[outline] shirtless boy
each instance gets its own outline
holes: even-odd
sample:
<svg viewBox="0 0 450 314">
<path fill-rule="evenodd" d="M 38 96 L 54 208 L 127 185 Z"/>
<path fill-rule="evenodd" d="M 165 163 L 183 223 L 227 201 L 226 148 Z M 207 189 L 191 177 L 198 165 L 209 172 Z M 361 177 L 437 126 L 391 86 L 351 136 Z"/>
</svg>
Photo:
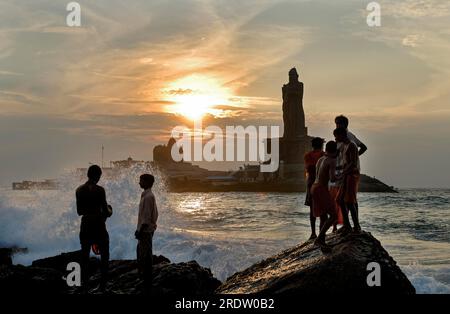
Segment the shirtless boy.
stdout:
<svg viewBox="0 0 450 314">
<path fill-rule="evenodd" d="M 337 217 L 335 207 L 335 202 L 332 198 L 329 191 L 328 186 L 329 181 L 333 182 L 336 180 L 335 171 L 336 166 L 337 146 L 336 142 L 330 140 L 326 145 L 326 151 L 325 155 L 319 159 L 316 165 L 316 179 L 311 189 L 313 210 L 313 215 L 316 217 L 320 217 L 323 223 L 319 234 L 317 238 L 314 242 L 314 244 L 329 249 L 325 242 L 325 234 L 335 221 Z"/>
</svg>

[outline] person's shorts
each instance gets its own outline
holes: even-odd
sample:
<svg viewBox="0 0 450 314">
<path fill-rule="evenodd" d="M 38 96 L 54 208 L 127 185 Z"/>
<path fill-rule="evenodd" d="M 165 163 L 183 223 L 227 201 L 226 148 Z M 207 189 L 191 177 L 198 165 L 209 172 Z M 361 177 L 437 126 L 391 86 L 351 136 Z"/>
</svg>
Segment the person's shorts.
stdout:
<svg viewBox="0 0 450 314">
<path fill-rule="evenodd" d="M 357 202 L 357 194 L 359 187 L 359 183 L 360 177 L 359 173 L 356 173 L 348 175 L 345 178 L 344 183 L 341 187 L 338 193 L 337 199 L 344 202 L 348 204 L 356 204 Z"/>
<path fill-rule="evenodd" d="M 325 214 L 332 214 L 336 212 L 335 205 L 335 200 L 331 196 L 327 186 L 320 185 L 315 183 L 311 188 L 313 215 L 315 217 L 320 217 Z"/>
</svg>

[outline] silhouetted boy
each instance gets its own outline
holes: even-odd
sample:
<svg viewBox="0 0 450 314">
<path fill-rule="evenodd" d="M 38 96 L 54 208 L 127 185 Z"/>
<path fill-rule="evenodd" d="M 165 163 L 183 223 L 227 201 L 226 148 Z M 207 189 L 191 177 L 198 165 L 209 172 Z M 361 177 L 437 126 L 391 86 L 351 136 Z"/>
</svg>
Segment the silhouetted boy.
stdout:
<svg viewBox="0 0 450 314">
<path fill-rule="evenodd" d="M 339 231 L 345 233 L 351 231 L 351 227 L 348 215 L 348 211 L 350 211 L 352 218 L 355 232 L 359 232 L 361 229 L 359 223 L 357 208 L 357 195 L 359 183 L 360 173 L 358 165 L 359 165 L 359 158 L 358 149 L 355 143 L 350 140 L 347 135 L 347 130 L 344 128 L 338 128 L 334 130 L 334 134 L 336 141 L 340 144 L 339 153 L 339 159 L 342 163 L 342 168 L 341 172 L 343 172 L 337 176 L 342 178 L 342 183 L 339 188 L 337 199 L 341 207 L 344 221 L 344 227 Z"/>
<path fill-rule="evenodd" d="M 321 246 L 323 248 L 329 248 L 325 243 L 325 234 L 335 221 L 337 217 L 335 207 L 335 203 L 330 194 L 328 186 L 329 181 L 334 182 L 336 178 L 335 173 L 337 150 L 337 144 L 333 141 L 329 141 L 326 145 L 326 151 L 325 155 L 319 159 L 316 165 L 316 179 L 311 189 L 313 214 L 316 217 L 320 217 L 322 224 L 319 235 L 315 241 L 314 244 Z"/>
<path fill-rule="evenodd" d="M 134 236 L 138 239 L 137 250 L 137 258 L 139 274 L 144 279 L 144 293 L 150 293 L 152 284 L 152 258 L 153 254 L 152 249 L 152 241 L 154 233 L 157 227 L 158 212 L 155 197 L 151 189 L 154 183 L 154 176 L 149 174 L 144 174 L 140 176 L 140 187 L 145 190 L 142 192 L 139 207 L 137 229 Z"/>
<path fill-rule="evenodd" d="M 112 215 L 112 208 L 107 204 L 105 190 L 97 184 L 101 177 L 102 171 L 100 167 L 96 165 L 91 165 L 87 171 L 88 181 L 76 189 L 76 205 L 78 215 L 82 216 L 80 230 L 80 241 L 82 253 L 81 269 L 81 273 L 83 285 L 87 284 L 87 280 L 89 277 L 89 258 L 91 247 L 94 245 L 98 247 L 101 257 L 101 274 L 100 289 L 104 289 L 106 285 L 109 259 L 109 235 L 106 228 L 106 219 Z"/>
<path fill-rule="evenodd" d="M 312 210 L 312 205 L 311 188 L 316 178 L 316 163 L 325 153 L 323 150 L 324 139 L 317 137 L 313 138 L 311 142 L 313 150 L 305 154 L 304 159 L 306 178 L 306 184 L 307 188 L 306 193 L 305 205 L 310 207 L 310 217 L 311 235 L 309 239 L 314 239 L 317 237 L 316 232 L 316 217 L 314 217 Z M 322 220 L 321 223 L 322 226 Z"/>
<path fill-rule="evenodd" d="M 343 128 L 347 130 L 347 136 L 349 140 L 356 144 L 359 149 L 358 154 L 360 156 L 364 154 L 367 150 L 367 146 L 361 141 L 353 133 L 348 130 L 349 123 L 349 119 L 343 115 L 338 115 L 335 119 L 336 128 Z M 332 194 L 337 195 L 339 187 L 342 182 L 338 181 L 334 184 L 330 184 L 330 189 Z M 337 175 L 340 175 L 342 172 L 342 163 L 338 154 L 337 163 Z M 359 210 L 358 207 L 358 202 L 356 202 L 355 206 L 357 214 Z M 357 167 L 360 172 L 360 167 L 359 158 Z M 341 143 L 338 143 L 338 151 L 340 148 Z"/>
</svg>

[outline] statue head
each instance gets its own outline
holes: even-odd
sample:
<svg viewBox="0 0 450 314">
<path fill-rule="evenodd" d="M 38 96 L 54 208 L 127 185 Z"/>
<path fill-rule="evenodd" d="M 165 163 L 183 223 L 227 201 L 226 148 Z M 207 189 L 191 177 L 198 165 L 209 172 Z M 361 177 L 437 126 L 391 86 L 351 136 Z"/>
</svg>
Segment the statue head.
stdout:
<svg viewBox="0 0 450 314">
<path fill-rule="evenodd" d="M 297 82 L 299 77 L 299 76 L 295 67 L 293 68 L 289 71 L 289 82 Z"/>
</svg>

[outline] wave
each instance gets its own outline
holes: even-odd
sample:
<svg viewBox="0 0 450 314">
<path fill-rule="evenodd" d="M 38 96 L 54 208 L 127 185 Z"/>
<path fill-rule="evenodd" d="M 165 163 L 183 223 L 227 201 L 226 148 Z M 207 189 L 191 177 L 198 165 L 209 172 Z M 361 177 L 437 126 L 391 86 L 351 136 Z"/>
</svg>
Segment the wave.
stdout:
<svg viewBox="0 0 450 314">
<path fill-rule="evenodd" d="M 450 294 L 450 285 L 447 284 L 437 279 L 441 276 L 448 276 L 450 269 L 446 267 L 441 268 L 430 271 L 425 267 L 416 263 L 411 265 L 405 266 L 400 266 L 402 270 L 406 275 L 416 289 L 416 293 L 421 294 Z"/>
</svg>

